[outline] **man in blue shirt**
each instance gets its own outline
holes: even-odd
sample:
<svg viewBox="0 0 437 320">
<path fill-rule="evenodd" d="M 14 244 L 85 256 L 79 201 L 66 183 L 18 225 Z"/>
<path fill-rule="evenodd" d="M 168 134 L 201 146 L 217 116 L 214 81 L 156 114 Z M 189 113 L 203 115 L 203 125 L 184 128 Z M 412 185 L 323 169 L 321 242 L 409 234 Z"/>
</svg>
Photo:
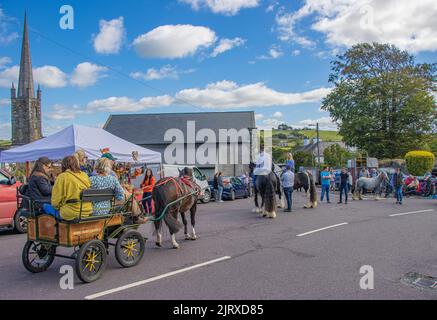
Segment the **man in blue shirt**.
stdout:
<svg viewBox="0 0 437 320">
<path fill-rule="evenodd" d="M 331 176 L 327 166 L 325 167 L 323 171 L 321 173 L 321 179 L 322 189 L 321 198 L 321 202 L 323 202 L 324 196 L 326 192 L 326 195 L 327 203 L 330 203 L 329 192 L 330 194 L 330 184 Z"/>
<path fill-rule="evenodd" d="M 293 172 L 291 167 L 287 166 L 285 171 L 281 177 L 282 187 L 283 185 L 283 190 L 287 200 L 287 209 L 283 210 L 286 212 L 291 212 L 292 210 L 292 195 L 294 187 L 294 172 Z"/>
</svg>

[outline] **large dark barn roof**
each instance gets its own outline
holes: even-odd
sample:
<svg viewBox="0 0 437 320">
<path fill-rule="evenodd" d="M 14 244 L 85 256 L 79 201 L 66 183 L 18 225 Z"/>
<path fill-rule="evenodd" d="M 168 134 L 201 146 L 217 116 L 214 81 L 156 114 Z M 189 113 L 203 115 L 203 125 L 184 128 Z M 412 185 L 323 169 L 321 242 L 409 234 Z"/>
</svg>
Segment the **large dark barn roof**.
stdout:
<svg viewBox="0 0 437 320">
<path fill-rule="evenodd" d="M 105 130 L 123 139 L 139 145 L 161 144 L 169 142 L 164 142 L 164 135 L 167 130 L 173 128 L 181 130 L 186 135 L 187 121 L 196 121 L 196 132 L 201 129 L 208 128 L 213 130 L 218 137 L 219 129 L 234 129 L 238 130 L 246 128 L 247 129 L 255 128 L 255 115 L 253 111 L 246 111 L 242 112 L 211 112 L 189 113 L 177 113 L 145 114 L 111 115 L 108 119 L 104 127 Z"/>
</svg>

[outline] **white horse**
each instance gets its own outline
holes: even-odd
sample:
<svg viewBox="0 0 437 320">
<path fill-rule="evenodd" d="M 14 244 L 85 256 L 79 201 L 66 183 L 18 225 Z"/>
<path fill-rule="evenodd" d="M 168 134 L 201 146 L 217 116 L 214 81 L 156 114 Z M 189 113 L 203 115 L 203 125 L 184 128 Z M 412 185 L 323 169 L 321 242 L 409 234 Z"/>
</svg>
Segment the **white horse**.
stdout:
<svg viewBox="0 0 437 320">
<path fill-rule="evenodd" d="M 364 189 L 370 191 L 380 188 L 381 184 L 387 177 L 386 173 L 385 172 L 381 172 L 377 177 L 370 178 L 364 177 L 359 178 L 356 182 L 353 196 L 353 200 L 363 200 L 362 195 Z M 378 194 L 377 197 L 378 199 Z"/>
</svg>

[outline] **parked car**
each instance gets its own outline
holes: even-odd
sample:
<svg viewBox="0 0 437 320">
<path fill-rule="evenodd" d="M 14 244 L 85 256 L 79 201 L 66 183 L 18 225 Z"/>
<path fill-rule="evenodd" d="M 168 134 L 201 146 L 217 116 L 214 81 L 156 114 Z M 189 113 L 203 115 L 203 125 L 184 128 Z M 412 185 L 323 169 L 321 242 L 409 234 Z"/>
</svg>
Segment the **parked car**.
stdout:
<svg viewBox="0 0 437 320">
<path fill-rule="evenodd" d="M 224 200 L 233 200 L 241 198 L 248 198 L 250 195 L 250 191 L 248 186 L 243 182 L 241 178 L 237 177 L 223 177 L 223 181 L 224 187 L 222 198 Z M 213 184 L 213 179 L 209 183 L 212 197 L 215 199 Z"/>
<path fill-rule="evenodd" d="M 211 193 L 208 182 L 206 177 L 199 168 L 191 166 L 179 165 L 162 165 L 161 173 L 161 177 L 179 177 L 179 171 L 183 170 L 185 166 L 193 169 L 193 178 L 195 183 L 201 187 L 201 193 L 199 198 L 202 203 L 208 203 L 211 199 Z"/>
<path fill-rule="evenodd" d="M 14 177 L 6 171 L 0 168 L 0 227 L 11 228 L 15 229 L 18 233 L 23 233 L 27 232 L 27 220 L 26 211 L 17 210 L 17 203 L 19 202 L 17 198 L 17 188 L 21 186 L 21 183 L 16 181 L 15 177 Z"/>
</svg>

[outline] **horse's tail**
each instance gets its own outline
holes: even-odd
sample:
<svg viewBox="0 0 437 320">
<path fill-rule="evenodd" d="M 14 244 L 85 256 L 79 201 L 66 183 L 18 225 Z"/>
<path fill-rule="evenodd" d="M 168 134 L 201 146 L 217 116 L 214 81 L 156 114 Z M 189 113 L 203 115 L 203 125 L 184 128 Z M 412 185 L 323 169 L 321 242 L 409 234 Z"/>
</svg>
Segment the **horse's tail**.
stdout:
<svg viewBox="0 0 437 320">
<path fill-rule="evenodd" d="M 275 211 L 276 209 L 276 191 L 273 184 L 271 177 L 267 176 L 266 177 L 265 197 L 265 209 L 266 211 L 271 213 Z"/>
<path fill-rule="evenodd" d="M 307 174 L 309 179 L 309 186 L 310 196 L 310 200 L 314 208 L 317 206 L 317 191 L 315 181 L 313 176 L 311 175 L 313 174 Z"/>
<path fill-rule="evenodd" d="M 165 214 L 164 216 L 164 220 L 169 229 L 170 233 L 171 234 L 175 234 L 179 232 L 182 228 L 183 226 L 177 219 L 177 211 L 175 215 L 171 214 Z"/>
</svg>

